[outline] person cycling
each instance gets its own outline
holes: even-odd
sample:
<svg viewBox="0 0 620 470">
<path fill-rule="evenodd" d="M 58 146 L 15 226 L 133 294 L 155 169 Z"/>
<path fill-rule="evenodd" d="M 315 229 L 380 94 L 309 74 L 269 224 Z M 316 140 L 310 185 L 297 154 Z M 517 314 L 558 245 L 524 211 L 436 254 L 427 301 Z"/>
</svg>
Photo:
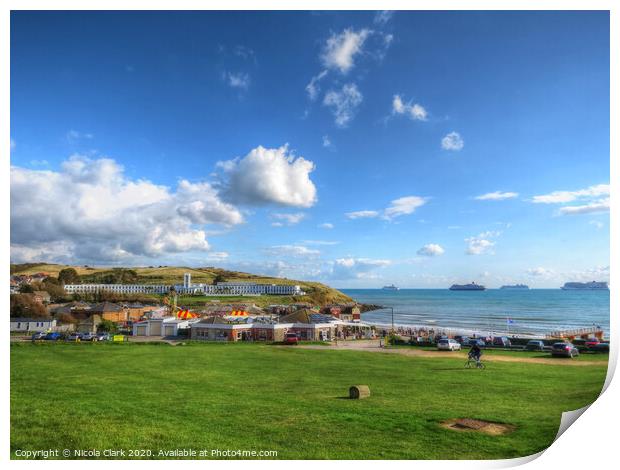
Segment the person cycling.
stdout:
<svg viewBox="0 0 620 470">
<path fill-rule="evenodd" d="M 474 343 L 471 348 L 468 354 L 469 358 L 477 360 L 476 361 L 476 362 L 480 362 L 481 354 L 482 356 L 482 351 L 478 344 Z"/>
</svg>

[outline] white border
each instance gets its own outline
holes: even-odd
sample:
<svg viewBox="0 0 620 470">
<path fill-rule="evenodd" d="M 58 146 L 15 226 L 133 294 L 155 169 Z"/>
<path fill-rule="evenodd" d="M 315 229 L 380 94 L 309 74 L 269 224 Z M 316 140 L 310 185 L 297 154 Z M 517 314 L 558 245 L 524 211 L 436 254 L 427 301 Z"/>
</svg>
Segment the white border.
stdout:
<svg viewBox="0 0 620 470">
<path fill-rule="evenodd" d="M 5 129 L 1 140 L 2 156 L 8 156 L 10 133 L 10 10 L 105 10 L 109 9 L 124 10 L 267 10 L 276 9 L 299 10 L 376 10 L 380 9 L 411 10 L 610 10 L 611 42 L 611 155 L 618 155 L 618 93 L 612 84 L 619 83 L 618 64 L 620 39 L 617 2 L 608 1 L 508 0 L 500 2 L 487 0 L 459 1 L 455 0 L 417 1 L 391 0 L 380 1 L 364 0 L 325 0 L 303 1 L 265 0 L 261 1 L 241 0 L 229 0 L 218 5 L 196 0 L 153 0 L 146 2 L 135 0 L 91 0 L 87 3 L 74 0 L 59 0 L 52 2 L 41 0 L 7 0 L 2 3 L 0 18 L 0 96 L 2 123 Z M 610 265 L 612 351 L 605 392 L 579 419 L 576 425 L 569 427 L 556 442 L 538 457 L 499 461 L 417 461 L 412 464 L 419 468 L 497 468 L 518 465 L 528 462 L 528 468 L 546 468 L 564 465 L 572 467 L 605 465 L 617 460 L 616 443 L 616 422 L 613 416 L 620 416 L 620 387 L 616 381 L 610 382 L 617 361 L 619 336 L 615 317 L 620 311 L 618 292 L 619 279 L 614 264 L 618 258 L 619 222 L 614 210 L 616 198 L 612 190 Z M 8 285 L 9 246 L 10 238 L 8 227 L 10 205 L 9 170 L 9 158 L 4 158 L 4 170 L 0 174 L 4 222 L 1 234 L 3 245 L 0 261 L 5 268 L 0 279 L 0 285 Z M 2 357 L 2 408 L 2 460 L 9 461 L 9 340 L 5 335 L 5 345 Z M 292 463 L 284 461 L 184 461 L 184 465 L 204 468 L 205 465 L 227 468 L 248 465 L 258 468 L 288 468 Z M 354 465 L 360 469 L 373 468 L 386 465 L 407 465 L 407 462 L 389 461 L 321 461 L 320 466 L 333 468 Z M 53 468 L 82 467 L 84 462 L 59 461 L 53 462 L 10 461 L 10 466 L 45 465 Z M 175 465 L 170 461 L 133 461 L 115 463 L 115 465 L 148 468 Z M 610 181 L 612 188 L 616 189 L 618 181 L 618 165 L 616 159 L 612 159 Z M 8 317 L 8 291 L 0 288 L 0 295 Z M 304 468 L 313 467 L 318 464 L 309 460 L 292 464 Z M 87 463 L 96 467 L 110 465 L 105 461 L 95 461 Z"/>
</svg>

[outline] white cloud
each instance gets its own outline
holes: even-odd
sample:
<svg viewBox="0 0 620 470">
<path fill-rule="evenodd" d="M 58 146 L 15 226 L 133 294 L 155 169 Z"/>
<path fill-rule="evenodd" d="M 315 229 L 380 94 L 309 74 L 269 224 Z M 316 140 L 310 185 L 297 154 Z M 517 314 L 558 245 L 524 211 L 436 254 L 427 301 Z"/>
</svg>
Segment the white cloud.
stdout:
<svg viewBox="0 0 620 470">
<path fill-rule="evenodd" d="M 216 165 L 225 172 L 224 191 L 229 200 L 249 204 L 276 204 L 299 207 L 311 207 L 317 200 L 315 184 L 310 180 L 310 174 L 314 169 L 314 163 L 300 156 L 296 157 L 289 151 L 288 146 L 270 149 L 260 146 L 252 150 L 244 158 L 220 162 Z"/>
<path fill-rule="evenodd" d="M 456 151 L 460 151 L 464 146 L 464 142 L 462 138 L 458 132 L 451 132 L 442 138 L 441 145 L 443 149 L 447 150 Z"/>
<path fill-rule="evenodd" d="M 331 223 L 323 223 L 318 226 L 319 228 L 328 229 L 333 229 L 334 227 L 335 226 Z"/>
<path fill-rule="evenodd" d="M 534 196 L 531 201 L 535 203 L 553 204 L 573 202 L 578 199 L 585 199 L 603 196 L 608 196 L 610 193 L 610 184 L 599 184 L 584 189 L 573 191 L 556 191 L 543 195 Z"/>
<path fill-rule="evenodd" d="M 330 148 L 332 145 L 332 143 L 328 135 L 324 135 L 322 138 L 322 143 L 323 147 Z"/>
<path fill-rule="evenodd" d="M 404 215 L 408 215 L 414 212 L 419 207 L 427 203 L 428 198 L 416 196 L 406 196 L 391 201 L 390 205 L 382 211 L 370 210 L 362 210 L 345 213 L 345 216 L 350 219 L 367 218 L 373 218 L 381 216 L 383 219 L 390 220 Z"/>
<path fill-rule="evenodd" d="M 598 229 L 599 229 L 603 228 L 604 224 L 602 222 L 594 220 L 592 220 L 588 222 L 590 223 L 588 224 L 593 225 Z"/>
<path fill-rule="evenodd" d="M 378 211 L 368 210 L 360 210 L 362 211 L 357 211 L 346 213 L 345 216 L 350 219 L 367 218 L 372 218 L 380 216 Z"/>
<path fill-rule="evenodd" d="M 383 10 L 375 13 L 374 20 L 373 18 L 374 23 L 380 25 L 384 25 L 390 21 L 394 14 L 394 11 L 387 10 Z"/>
<path fill-rule="evenodd" d="M 320 90 L 320 81 L 326 76 L 328 72 L 327 70 L 323 70 L 317 75 L 313 77 L 306 87 L 306 91 L 310 99 L 314 101 L 318 97 Z"/>
<path fill-rule="evenodd" d="M 391 205 L 385 209 L 384 214 L 384 218 L 389 219 L 413 213 L 417 208 L 423 205 L 427 202 L 426 198 L 415 196 L 409 196 L 403 197 L 391 201 Z"/>
<path fill-rule="evenodd" d="M 339 241 L 316 240 L 315 240 L 303 240 L 303 244 L 310 245 L 314 245 L 329 246 L 336 245 L 340 243 Z"/>
<path fill-rule="evenodd" d="M 379 259 L 357 258 L 349 257 L 347 258 L 341 258 L 334 261 L 330 277 L 333 279 L 341 280 L 361 278 L 366 277 L 372 271 L 392 264 L 389 260 Z"/>
<path fill-rule="evenodd" d="M 108 157 L 94 160 L 76 154 L 65 161 L 59 171 L 25 169 L 11 166 L 11 226 L 12 260 L 18 261 L 36 253 L 43 260 L 85 260 L 106 262 L 161 256 L 165 254 L 192 251 L 206 251 L 210 249 L 205 232 L 200 226 L 207 224 L 237 225 L 243 222 L 243 216 L 237 208 L 221 200 L 217 191 L 207 183 L 191 183 L 184 180 L 180 181 L 175 192 L 166 186 L 158 185 L 146 180 L 133 180 L 125 175 L 123 167 Z"/>
<path fill-rule="evenodd" d="M 497 191 L 493 192 L 480 195 L 475 197 L 474 199 L 479 200 L 502 200 L 514 198 L 518 197 L 519 194 L 515 192 L 506 192 Z"/>
<path fill-rule="evenodd" d="M 85 139 L 91 139 L 94 137 L 92 133 L 85 133 L 77 131 L 72 129 L 67 132 L 66 137 L 67 141 L 70 143 L 74 143 L 80 140 Z"/>
<path fill-rule="evenodd" d="M 230 87 L 245 90 L 249 88 L 251 82 L 250 77 L 247 73 L 238 72 L 240 73 L 225 72 L 223 75 L 225 81 Z"/>
<path fill-rule="evenodd" d="M 267 250 L 268 254 L 275 256 L 282 256 L 305 257 L 315 257 L 320 255 L 320 251 L 318 250 L 308 248 L 302 245 L 279 245 L 277 246 L 272 246 Z"/>
<path fill-rule="evenodd" d="M 16 143 L 14 139 L 10 138 L 10 150 L 13 151 L 15 149 L 16 145 Z"/>
<path fill-rule="evenodd" d="M 493 247 L 495 246 L 495 242 L 490 239 L 500 236 L 501 232 L 497 231 L 485 231 L 474 237 L 471 237 L 464 239 L 467 244 L 466 254 L 471 255 L 493 254 Z"/>
<path fill-rule="evenodd" d="M 427 112 L 425 108 L 419 104 L 405 103 L 402 99 L 400 95 L 394 95 L 392 102 L 392 114 L 407 115 L 411 120 L 416 120 L 427 121 Z"/>
<path fill-rule="evenodd" d="M 433 257 L 442 255 L 445 251 L 440 245 L 436 244 L 427 244 L 420 248 L 417 252 L 418 255 L 423 256 Z"/>
<path fill-rule="evenodd" d="M 565 206 L 559 209 L 559 213 L 562 215 L 568 215 L 589 214 L 598 213 L 609 212 L 610 208 L 610 198 L 606 198 L 600 200 L 594 201 L 587 204 L 574 206 Z"/>
<path fill-rule="evenodd" d="M 526 270 L 526 274 L 529 276 L 534 277 L 550 277 L 554 275 L 555 274 L 553 270 L 542 267 L 534 267 L 536 268 L 531 268 Z"/>
<path fill-rule="evenodd" d="M 338 127 L 346 127 L 348 123 L 352 120 L 355 115 L 357 108 L 363 100 L 363 97 L 354 83 L 344 84 L 340 91 L 331 90 L 325 94 L 323 105 L 332 108 L 332 112 L 335 118 L 335 122 Z"/>
<path fill-rule="evenodd" d="M 287 225 L 295 225 L 305 218 L 305 213 L 275 213 L 270 216 L 275 219 L 283 222 L 275 222 L 272 226 L 281 226 L 284 221 Z"/>
<path fill-rule="evenodd" d="M 345 29 L 341 34 L 333 34 L 327 41 L 322 54 L 321 58 L 324 65 L 327 69 L 337 69 L 343 74 L 348 73 L 354 66 L 354 57 L 362 52 L 364 42 L 371 33 L 369 29 L 363 29 L 356 31 L 349 29 Z"/>
</svg>

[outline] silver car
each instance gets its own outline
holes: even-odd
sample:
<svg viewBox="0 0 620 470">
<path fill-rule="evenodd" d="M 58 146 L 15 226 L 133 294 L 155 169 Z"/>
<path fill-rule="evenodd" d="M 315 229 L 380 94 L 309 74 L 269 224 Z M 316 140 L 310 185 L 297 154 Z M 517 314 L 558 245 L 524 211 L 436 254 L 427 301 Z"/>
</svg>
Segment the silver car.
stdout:
<svg viewBox="0 0 620 470">
<path fill-rule="evenodd" d="M 455 351 L 461 350 L 461 346 L 456 340 L 449 338 L 451 339 L 441 339 L 437 342 L 437 346 L 438 350 L 442 350 Z"/>
</svg>

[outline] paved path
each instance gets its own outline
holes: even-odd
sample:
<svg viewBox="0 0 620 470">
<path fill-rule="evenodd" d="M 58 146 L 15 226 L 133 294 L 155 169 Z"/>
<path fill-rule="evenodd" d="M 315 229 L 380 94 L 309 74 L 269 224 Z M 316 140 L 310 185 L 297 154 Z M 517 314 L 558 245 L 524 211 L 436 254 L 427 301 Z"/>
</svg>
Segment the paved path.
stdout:
<svg viewBox="0 0 620 470">
<path fill-rule="evenodd" d="M 297 347 L 305 349 L 330 350 L 348 350 L 370 352 L 374 353 L 395 354 L 407 356 L 430 358 L 460 358 L 465 362 L 467 359 L 467 352 L 432 351 L 414 348 L 380 348 L 378 340 L 361 340 L 348 342 L 339 341 L 337 345 L 335 344 L 327 346 L 317 345 L 298 345 Z M 497 355 L 490 353 L 483 356 L 485 362 L 513 362 L 556 365 L 579 366 L 589 366 L 594 365 L 603 366 L 607 366 L 607 361 L 566 360 L 554 358 L 519 357 L 517 352 L 516 355 Z"/>
</svg>

